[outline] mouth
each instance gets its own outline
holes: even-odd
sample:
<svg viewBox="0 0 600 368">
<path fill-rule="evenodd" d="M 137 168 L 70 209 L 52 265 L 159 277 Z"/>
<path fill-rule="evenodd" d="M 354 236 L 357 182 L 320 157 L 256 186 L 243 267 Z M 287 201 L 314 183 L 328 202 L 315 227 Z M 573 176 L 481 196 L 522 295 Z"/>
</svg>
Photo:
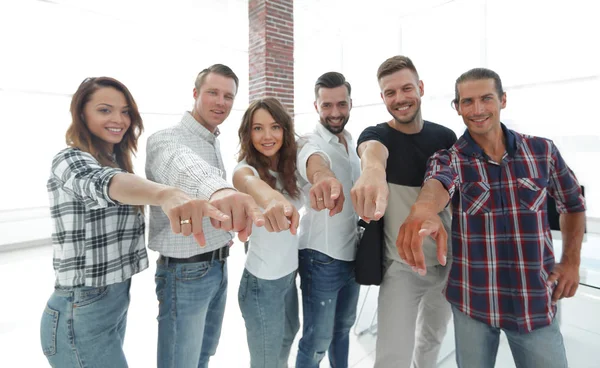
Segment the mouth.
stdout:
<svg viewBox="0 0 600 368">
<path fill-rule="evenodd" d="M 122 128 L 106 127 L 108 128 L 104 128 L 111 134 L 115 135 L 119 135 L 125 130 Z"/>
<path fill-rule="evenodd" d="M 489 116 L 485 116 L 487 117 L 478 117 L 470 118 L 469 120 L 478 125 L 481 125 L 485 123 L 489 118 Z"/>
<path fill-rule="evenodd" d="M 273 143 L 262 143 L 261 146 L 267 149 L 273 148 L 275 146 L 275 142 L 271 142 Z"/>
<path fill-rule="evenodd" d="M 333 125 L 341 125 L 343 123 L 344 119 L 340 117 L 341 118 L 331 118 L 327 119 L 328 123 L 332 124 Z"/>
<path fill-rule="evenodd" d="M 404 112 L 411 108 L 412 106 L 412 104 L 405 104 L 407 105 L 396 106 L 398 107 L 394 108 L 395 111 Z"/>
<path fill-rule="evenodd" d="M 225 112 L 222 110 L 212 110 L 210 111 L 217 115 L 223 115 Z"/>
</svg>

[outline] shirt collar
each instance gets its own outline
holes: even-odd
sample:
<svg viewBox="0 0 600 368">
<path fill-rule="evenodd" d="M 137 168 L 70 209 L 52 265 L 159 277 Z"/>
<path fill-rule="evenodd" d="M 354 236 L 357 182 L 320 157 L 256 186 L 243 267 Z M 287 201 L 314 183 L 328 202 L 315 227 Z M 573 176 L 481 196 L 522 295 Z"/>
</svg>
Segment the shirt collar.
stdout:
<svg viewBox="0 0 600 368">
<path fill-rule="evenodd" d="M 482 148 L 478 145 L 472 137 L 467 128 L 463 135 L 458 143 L 459 149 L 465 154 L 471 156 L 484 156 L 484 152 Z M 507 153 L 510 157 L 514 157 L 523 139 L 515 132 L 509 129 L 501 122 L 501 126 L 506 142 L 506 147 Z"/>
<path fill-rule="evenodd" d="M 193 117 L 189 111 L 186 111 L 183 116 L 181 120 L 181 124 L 192 133 L 211 143 L 214 143 L 216 138 L 220 133 L 218 126 L 213 134 L 201 124 Z"/>
<path fill-rule="evenodd" d="M 333 141 L 338 143 L 340 142 L 339 137 L 332 133 L 328 130 L 319 122 L 316 125 L 315 132 L 320 135 L 323 139 L 329 142 Z M 350 133 L 349 133 L 345 128 L 342 133 L 347 142 L 351 141 L 352 137 Z"/>
</svg>

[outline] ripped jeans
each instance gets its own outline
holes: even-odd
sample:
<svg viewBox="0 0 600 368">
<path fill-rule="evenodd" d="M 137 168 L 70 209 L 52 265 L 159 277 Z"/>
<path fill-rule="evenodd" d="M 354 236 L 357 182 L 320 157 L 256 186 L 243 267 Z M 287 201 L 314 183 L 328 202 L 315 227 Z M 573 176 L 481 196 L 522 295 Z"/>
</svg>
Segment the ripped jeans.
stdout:
<svg viewBox="0 0 600 368">
<path fill-rule="evenodd" d="M 331 368 L 348 368 L 349 336 L 350 330 L 356 320 L 356 310 L 360 287 L 355 281 L 354 274 L 354 262 L 343 261 L 332 258 L 323 253 L 310 249 L 301 249 L 299 253 L 299 272 L 301 280 L 303 311 L 303 333 L 299 346 L 296 363 L 296 368 L 318 368 L 327 351 Z"/>
</svg>

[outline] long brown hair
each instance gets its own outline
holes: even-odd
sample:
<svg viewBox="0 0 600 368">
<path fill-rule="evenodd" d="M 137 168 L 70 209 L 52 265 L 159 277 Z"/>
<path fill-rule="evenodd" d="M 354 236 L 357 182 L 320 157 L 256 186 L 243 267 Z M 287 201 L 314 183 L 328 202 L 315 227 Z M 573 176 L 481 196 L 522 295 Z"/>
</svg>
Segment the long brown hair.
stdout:
<svg viewBox="0 0 600 368">
<path fill-rule="evenodd" d="M 284 133 L 282 146 L 278 153 L 278 162 L 276 171 L 282 179 L 283 188 L 291 198 L 298 198 L 300 194 L 296 179 L 296 161 L 297 147 L 293 121 L 286 109 L 277 99 L 270 97 L 260 99 L 256 100 L 251 103 L 244 114 L 238 133 L 240 141 L 240 149 L 238 157 L 238 161 L 246 160 L 247 163 L 258 171 L 261 179 L 275 189 L 276 181 L 275 177 L 269 173 L 270 163 L 270 159 L 257 151 L 251 140 L 252 122 L 255 112 L 260 109 L 266 110 L 282 128 Z"/>
<path fill-rule="evenodd" d="M 96 78 L 86 78 L 81 84 L 75 93 L 72 98 L 70 109 L 72 121 L 66 133 L 66 142 L 68 146 L 76 148 L 89 153 L 97 159 L 104 166 L 120 167 L 128 172 L 133 173 L 132 157 L 137 150 L 137 141 L 143 130 L 143 123 L 136 103 L 131 94 L 125 85 L 115 79 L 108 77 L 98 77 Z M 124 135 L 122 141 L 114 146 L 114 154 L 116 159 L 116 163 L 112 160 L 104 142 L 90 132 L 85 120 L 83 110 L 93 94 L 100 89 L 110 87 L 123 93 L 129 107 L 129 114 L 131 121 L 130 126 Z"/>
</svg>

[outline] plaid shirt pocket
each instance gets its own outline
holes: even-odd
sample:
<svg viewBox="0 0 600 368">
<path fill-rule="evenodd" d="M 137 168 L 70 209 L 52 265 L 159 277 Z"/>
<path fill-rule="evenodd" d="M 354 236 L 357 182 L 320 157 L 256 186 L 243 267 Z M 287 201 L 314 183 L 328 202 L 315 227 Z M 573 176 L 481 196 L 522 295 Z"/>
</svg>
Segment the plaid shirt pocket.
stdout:
<svg viewBox="0 0 600 368">
<path fill-rule="evenodd" d="M 462 211 L 470 215 L 477 215 L 487 213 L 491 211 L 490 200 L 490 185 L 486 182 L 466 182 L 461 185 L 460 191 L 461 193 L 461 203 Z"/>
<path fill-rule="evenodd" d="M 517 180 L 518 194 L 521 207 L 530 211 L 538 211 L 542 205 L 546 200 L 547 188 L 546 190 L 547 183 L 547 179 L 541 178 L 518 178 Z"/>
</svg>

